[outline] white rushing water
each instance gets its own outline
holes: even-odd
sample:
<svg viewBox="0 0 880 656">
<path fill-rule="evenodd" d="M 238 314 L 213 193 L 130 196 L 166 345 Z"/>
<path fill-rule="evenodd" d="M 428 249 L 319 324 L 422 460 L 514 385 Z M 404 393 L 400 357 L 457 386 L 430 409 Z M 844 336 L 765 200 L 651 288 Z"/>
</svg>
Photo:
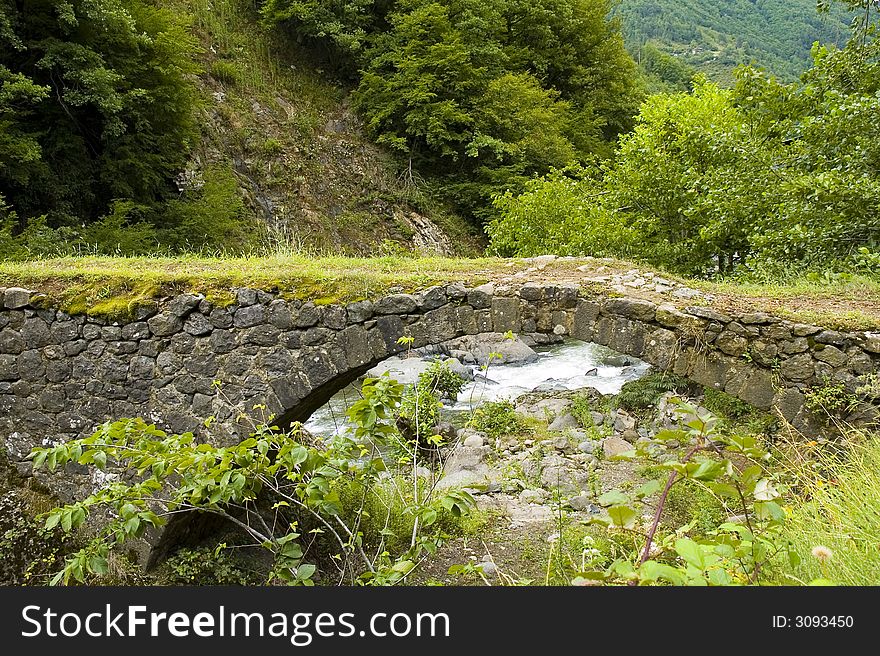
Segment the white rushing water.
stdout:
<svg viewBox="0 0 880 656">
<path fill-rule="evenodd" d="M 574 390 L 591 387 L 605 394 L 616 394 L 625 382 L 639 378 L 648 370 L 649 365 L 641 360 L 620 354 L 600 345 L 573 340 L 564 343 L 538 349 L 538 359 L 530 363 L 516 364 L 493 363 L 485 372 L 475 366 L 471 366 L 476 378 L 464 387 L 454 405 L 443 410 L 446 416 L 467 412 L 485 401 L 512 400 L 522 394 L 533 391 Z M 346 408 L 359 397 L 359 384 L 353 384 L 340 391 L 326 404 L 317 410 L 303 426 L 315 435 L 328 435 L 344 430 Z M 387 361 L 392 377 L 401 372 L 395 370 L 400 361 L 394 358 Z M 382 364 L 376 370 L 382 371 Z"/>
</svg>

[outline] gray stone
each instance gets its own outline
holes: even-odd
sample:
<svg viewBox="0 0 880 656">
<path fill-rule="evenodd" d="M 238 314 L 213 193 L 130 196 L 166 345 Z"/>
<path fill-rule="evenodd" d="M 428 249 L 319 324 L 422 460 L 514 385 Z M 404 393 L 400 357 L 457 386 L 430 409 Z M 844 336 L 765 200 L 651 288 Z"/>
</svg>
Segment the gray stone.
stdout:
<svg viewBox="0 0 880 656">
<path fill-rule="evenodd" d="M 804 337 L 817 334 L 821 331 L 821 328 L 816 326 L 805 324 L 794 324 L 792 327 L 792 331 L 794 335 L 800 337 Z"/>
<path fill-rule="evenodd" d="M 446 293 L 449 298 L 453 300 L 461 300 L 467 298 L 467 289 L 462 283 L 458 282 L 446 286 Z"/>
<path fill-rule="evenodd" d="M 384 297 L 376 301 L 373 309 L 375 313 L 380 315 L 403 314 L 407 314 L 415 312 L 418 307 L 418 303 L 415 297 L 409 294 L 394 294 Z"/>
<path fill-rule="evenodd" d="M 581 512 L 593 512 L 598 511 L 598 507 L 592 503 L 592 497 L 586 494 L 582 494 L 569 499 L 568 504 L 573 510 Z"/>
<path fill-rule="evenodd" d="M 550 497 L 550 493 L 540 487 L 536 489 L 525 489 L 521 491 L 518 497 L 520 502 L 530 504 L 541 504 Z"/>
<path fill-rule="evenodd" d="M 757 312 L 743 314 L 740 319 L 740 322 L 746 324 L 767 324 L 773 322 L 773 317 L 765 313 Z"/>
<path fill-rule="evenodd" d="M 259 325 L 246 330 L 242 340 L 244 344 L 254 344 L 260 346 L 274 346 L 278 344 L 280 340 L 280 330 L 274 326 L 266 325 Z"/>
<path fill-rule="evenodd" d="M 844 353 L 834 346 L 830 345 L 827 345 L 823 348 L 816 348 L 813 353 L 815 358 L 836 368 L 841 367 L 846 364 L 847 358 Z"/>
<path fill-rule="evenodd" d="M 714 345 L 725 354 L 737 357 L 745 353 L 748 348 L 748 341 L 743 337 L 737 335 L 730 331 L 724 331 L 715 339 Z"/>
<path fill-rule="evenodd" d="M 803 353 L 791 357 L 783 361 L 780 366 L 780 373 L 784 378 L 795 381 L 803 381 L 812 377 L 814 368 L 813 359 L 809 353 Z"/>
<path fill-rule="evenodd" d="M 465 438 L 463 445 L 466 447 L 474 448 L 478 448 L 483 447 L 484 443 L 483 437 L 477 434 L 472 434 Z"/>
<path fill-rule="evenodd" d="M 135 341 L 146 339 L 150 337 L 150 329 L 148 323 L 143 321 L 136 321 L 122 326 L 121 331 L 121 337 L 126 340 Z"/>
<path fill-rule="evenodd" d="M 798 337 L 793 339 L 788 339 L 776 342 L 781 352 L 786 355 L 791 355 L 806 352 L 809 348 L 809 343 L 807 339 L 803 337 Z"/>
<path fill-rule="evenodd" d="M 467 304 L 476 309 L 487 309 L 491 307 L 494 290 L 494 285 L 490 283 L 479 286 L 473 289 L 469 290 L 467 297 Z"/>
<path fill-rule="evenodd" d="M 494 297 L 491 302 L 492 316 L 494 331 L 503 333 L 509 331 L 514 332 L 518 332 L 521 326 L 520 317 L 520 304 L 518 299 L 506 297 Z"/>
<path fill-rule="evenodd" d="M 606 458 L 611 458 L 626 452 L 634 450 L 633 444 L 617 436 L 611 436 L 604 439 L 602 443 L 603 452 Z"/>
<path fill-rule="evenodd" d="M 25 350 L 25 342 L 21 335 L 16 331 L 8 329 L 0 330 L 0 353 L 13 354 L 18 354 Z"/>
<path fill-rule="evenodd" d="M 573 415 L 566 413 L 555 418 L 548 428 L 551 431 L 564 431 L 568 429 L 576 429 L 579 425 L 577 420 Z"/>
<path fill-rule="evenodd" d="M 605 301 L 602 305 L 602 311 L 607 314 L 612 315 L 616 315 L 640 321 L 654 321 L 656 316 L 657 306 L 652 302 L 640 299 L 620 298 L 612 298 Z"/>
<path fill-rule="evenodd" d="M 23 308 L 29 305 L 31 299 L 31 295 L 35 292 L 19 287 L 10 287 L 5 290 L 3 294 L 3 305 L 8 309 L 16 309 Z"/>
<path fill-rule="evenodd" d="M 187 333 L 194 336 L 201 336 L 209 334 L 214 330 L 214 327 L 208 319 L 202 313 L 194 312 L 188 316 L 182 329 Z"/>
<path fill-rule="evenodd" d="M 228 353 L 235 349 L 238 343 L 237 333 L 227 330 L 214 330 L 210 337 L 210 343 L 213 350 L 217 353 Z"/>
<path fill-rule="evenodd" d="M 373 315 L 373 304 L 369 301 L 357 301 L 346 306 L 347 320 L 349 324 L 361 323 L 370 319 Z"/>
<path fill-rule="evenodd" d="M 103 326 L 101 329 L 101 336 L 103 340 L 107 341 L 120 340 L 122 335 L 122 330 L 120 326 L 113 324 L 115 325 Z"/>
<path fill-rule="evenodd" d="M 295 322 L 296 327 L 301 328 L 306 328 L 314 326 L 320 321 L 321 315 L 320 309 L 314 303 L 308 302 L 299 307 Z"/>
<path fill-rule="evenodd" d="M 687 313 L 705 319 L 725 324 L 734 320 L 732 316 L 716 311 L 712 308 L 703 306 L 689 306 L 685 308 Z"/>
<path fill-rule="evenodd" d="M 183 323 L 179 317 L 172 315 L 160 314 L 150 318 L 147 322 L 152 334 L 159 337 L 163 337 L 173 335 L 181 330 Z M 82 334 L 86 335 L 85 327 Z"/>
<path fill-rule="evenodd" d="M 41 348 L 47 345 L 51 342 L 49 327 L 44 320 L 35 317 L 26 320 L 20 330 L 21 337 L 23 338 L 27 349 Z"/>
<path fill-rule="evenodd" d="M 210 312 L 209 319 L 210 321 L 215 328 L 224 329 L 228 329 L 233 327 L 233 316 L 226 308 L 215 308 Z"/>
<path fill-rule="evenodd" d="M 815 341 L 821 344 L 824 344 L 840 346 L 844 346 L 848 340 L 846 336 L 837 331 L 824 330 L 814 337 Z"/>
<path fill-rule="evenodd" d="M 265 322 L 265 308 L 261 305 L 248 305 L 250 306 L 242 307 L 235 311 L 234 316 L 233 325 L 237 328 L 246 328 L 256 326 Z"/>
<path fill-rule="evenodd" d="M 201 295 L 187 294 L 181 294 L 172 299 L 168 304 L 167 310 L 171 315 L 176 316 L 182 319 L 187 316 L 198 307 L 199 303 L 205 298 Z"/>
<path fill-rule="evenodd" d="M 171 338 L 171 347 L 173 352 L 186 355 L 192 353 L 195 347 L 196 340 L 193 336 L 186 333 L 180 333 Z"/>
<path fill-rule="evenodd" d="M 579 452 L 587 454 L 592 455 L 594 454 L 599 445 L 599 441 L 588 440 L 584 440 L 578 444 L 577 449 Z"/>
<path fill-rule="evenodd" d="M 334 305 L 325 306 L 322 319 L 322 325 L 330 329 L 337 330 L 341 330 L 345 328 L 346 324 L 346 311 L 343 307 Z"/>
<path fill-rule="evenodd" d="M 255 305 L 258 301 L 257 291 L 250 289 L 239 289 L 237 292 L 236 299 L 239 306 L 243 307 Z"/>
<path fill-rule="evenodd" d="M 294 326 L 294 321 L 289 306 L 284 300 L 276 299 L 269 304 L 267 314 L 267 318 L 270 324 L 282 330 L 291 330 Z"/>
<path fill-rule="evenodd" d="M 753 342 L 751 346 L 751 354 L 754 361 L 763 366 L 772 366 L 778 353 L 778 349 L 775 343 L 760 339 Z"/>
<path fill-rule="evenodd" d="M 440 286 L 434 286 L 422 292 L 419 296 L 419 304 L 422 310 L 427 311 L 439 308 L 447 304 L 448 300 L 446 292 L 444 288 Z"/>
<path fill-rule="evenodd" d="M 529 282 L 522 286 L 519 291 L 519 296 L 526 301 L 537 301 L 541 299 L 543 295 L 543 290 L 542 286 L 536 283 Z"/>
<path fill-rule="evenodd" d="M 21 353 L 18 357 L 18 377 L 22 380 L 33 382 L 39 381 L 45 375 L 45 367 L 40 352 L 36 350 L 28 350 Z"/>
</svg>

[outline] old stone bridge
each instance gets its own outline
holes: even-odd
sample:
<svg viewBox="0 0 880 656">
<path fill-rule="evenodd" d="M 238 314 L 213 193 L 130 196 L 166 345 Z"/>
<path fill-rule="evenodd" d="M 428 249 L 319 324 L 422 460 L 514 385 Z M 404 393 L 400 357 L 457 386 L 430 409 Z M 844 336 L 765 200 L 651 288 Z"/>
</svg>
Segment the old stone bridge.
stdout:
<svg viewBox="0 0 880 656">
<path fill-rule="evenodd" d="M 335 392 L 381 360 L 404 349 L 397 339 L 412 335 L 414 347 L 438 344 L 457 336 L 510 331 L 540 342 L 564 336 L 595 342 L 728 393 L 762 409 L 774 409 L 797 429 L 811 430 L 803 405 L 805 389 L 830 377 L 855 389 L 863 378 L 880 367 L 880 336 L 869 333 L 844 333 L 791 322 L 754 312 L 731 317 L 704 304 L 677 308 L 671 304 L 592 291 L 575 283 L 529 283 L 466 287 L 459 283 L 344 305 L 324 305 L 283 299 L 260 290 L 238 289 L 234 304 L 217 308 L 200 295 L 182 294 L 128 322 L 117 323 L 36 306 L 35 292 L 18 288 L 0 289 L 0 429 L 7 454 L 25 474 L 27 453 L 36 444 L 88 435 L 103 420 L 139 415 L 172 432 L 191 431 L 221 443 L 243 436 L 251 424 L 240 419 L 241 412 L 253 415 L 255 406 L 262 406 L 282 424 L 305 419 Z M 207 417 L 217 418 L 209 430 L 203 425 Z"/>
</svg>

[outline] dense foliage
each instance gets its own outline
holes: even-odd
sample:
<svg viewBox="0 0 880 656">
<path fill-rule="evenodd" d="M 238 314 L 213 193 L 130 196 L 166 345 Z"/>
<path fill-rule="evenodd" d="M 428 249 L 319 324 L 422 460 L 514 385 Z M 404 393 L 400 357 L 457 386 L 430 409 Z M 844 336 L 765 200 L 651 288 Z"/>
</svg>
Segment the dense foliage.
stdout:
<svg viewBox="0 0 880 656">
<path fill-rule="evenodd" d="M 880 238 L 880 136 L 875 118 L 880 107 L 880 42 L 855 38 L 842 50 L 816 47 L 813 66 L 798 83 L 785 84 L 750 67 L 738 71 L 736 88 L 727 90 L 701 79 L 691 93 L 652 96 L 643 106 L 635 130 L 621 139 L 615 163 L 597 170 L 558 172 L 535 183 L 522 195 L 507 194 L 496 202 L 500 215 L 488 226 L 493 250 L 504 255 L 531 255 L 548 252 L 629 256 L 687 274 L 725 273 L 760 263 L 825 267 L 835 260 L 845 267 L 875 268 L 877 243 Z"/>
<path fill-rule="evenodd" d="M 24 3 L 0 2 L 0 191 L 8 207 L 1 210 L 7 236 L 41 228 L 43 215 L 49 227 L 74 229 L 108 214 L 113 203 L 126 202 L 149 210 L 175 190 L 172 180 L 184 162 L 196 134 L 194 110 L 195 89 L 191 79 L 195 43 L 184 22 L 173 13 L 145 0 L 30 0 Z"/>
<path fill-rule="evenodd" d="M 629 128 L 638 99 L 634 63 L 624 49 L 617 23 L 607 19 L 609 7 L 606 0 L 401 0 L 393 2 L 323 3 L 270 0 L 263 11 L 270 20 L 284 23 L 298 38 L 321 45 L 343 71 L 361 69 L 353 99 L 376 139 L 401 153 L 413 166 L 441 177 L 446 193 L 462 209 L 479 217 L 486 214 L 492 194 L 522 185 L 530 177 L 573 162 L 585 162 L 596 156 L 607 156 L 617 135 Z"/>
<path fill-rule="evenodd" d="M 115 480 L 91 494 L 47 513 L 45 527 L 71 533 L 95 516 L 109 515 L 83 548 L 69 556 L 52 584 L 91 581 L 108 574 L 110 554 L 126 542 L 141 537 L 148 527 L 163 527 L 172 516 L 207 514 L 219 516 L 238 529 L 244 545 L 267 550 L 274 563 L 268 579 L 292 585 L 313 585 L 316 572 L 340 582 L 389 585 L 401 581 L 426 554 L 433 553 L 446 536 L 437 522 L 445 512 L 459 517 L 474 505 L 468 492 L 422 490 L 417 475 L 411 493 L 394 481 L 384 487 L 379 475 L 387 471 L 383 455 L 396 442 L 403 444 L 393 422 L 403 394 L 403 386 L 386 376 L 363 381 L 362 397 L 347 410 L 353 427 L 344 435 L 317 442 L 295 425 L 288 431 L 258 424 L 250 437 L 228 448 L 196 443 L 193 434 L 169 435 L 138 418 L 105 423 L 93 436 L 32 451 L 33 467 L 52 471 L 69 463 L 92 465 L 101 471 L 122 468 L 137 472 L 137 479 Z M 378 544 L 366 545 L 362 522 L 377 521 L 389 527 L 392 511 L 411 516 L 413 528 L 396 554 L 386 549 L 390 531 L 381 531 Z M 181 556 L 171 563 L 171 572 L 186 577 L 206 574 L 220 584 L 237 575 L 225 567 L 204 568 Z M 387 503 L 385 517 L 368 517 L 368 498 L 377 495 Z M 391 494 L 399 498 L 393 509 L 385 498 Z M 353 485 L 360 493 L 352 495 L 347 492 Z M 416 467 L 414 457 L 405 464 Z"/>
</svg>

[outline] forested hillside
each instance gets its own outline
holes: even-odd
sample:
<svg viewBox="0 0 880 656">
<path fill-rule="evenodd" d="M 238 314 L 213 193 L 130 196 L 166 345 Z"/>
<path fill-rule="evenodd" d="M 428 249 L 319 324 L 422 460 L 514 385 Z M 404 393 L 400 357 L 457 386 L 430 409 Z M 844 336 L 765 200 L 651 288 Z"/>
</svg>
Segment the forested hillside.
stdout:
<svg viewBox="0 0 880 656">
<path fill-rule="evenodd" d="M 810 51 L 814 41 L 843 45 L 849 36 L 850 13 L 836 6 L 828 13 L 818 13 L 815 0 L 632 0 L 622 0 L 614 12 L 621 18 L 628 46 L 638 59 L 645 44 L 652 44 L 664 52 L 676 55 L 680 60 L 702 72 L 715 81 L 730 82 L 732 69 L 741 64 L 757 63 L 789 82 L 796 78 L 810 65 Z"/>
<path fill-rule="evenodd" d="M 316 249 L 364 254 L 397 249 L 474 254 L 476 230 L 431 199 L 426 191 L 403 180 L 396 162 L 364 133 L 361 120 L 349 106 L 347 90 L 314 63 L 313 54 L 278 31 L 261 25 L 255 5 L 247 0 L 105 0 L 95 3 L 29 3 L 25 9 L 0 4 L 0 257 L 29 257 L 68 253 L 233 252 Z M 64 4 L 67 13 L 56 14 L 54 4 Z"/>
</svg>

